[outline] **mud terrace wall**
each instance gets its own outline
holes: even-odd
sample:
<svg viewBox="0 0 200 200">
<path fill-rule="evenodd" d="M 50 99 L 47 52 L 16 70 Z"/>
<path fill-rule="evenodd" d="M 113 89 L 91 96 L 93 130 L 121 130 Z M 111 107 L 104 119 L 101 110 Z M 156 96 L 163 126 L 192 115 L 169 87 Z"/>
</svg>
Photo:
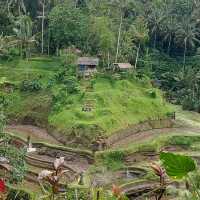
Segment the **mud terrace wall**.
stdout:
<svg viewBox="0 0 200 200">
<path fill-rule="evenodd" d="M 111 145 L 125 138 L 137 133 L 145 131 L 149 131 L 154 129 L 171 128 L 172 128 L 174 124 L 174 120 L 170 118 L 166 118 L 166 119 L 153 120 L 149 120 L 144 122 L 142 122 L 136 125 L 132 125 L 126 129 L 118 131 L 110 137 L 108 138 L 107 143 L 109 145 Z"/>
<path fill-rule="evenodd" d="M 94 155 L 90 151 L 66 147 L 67 146 L 62 146 L 54 145 L 40 142 L 34 143 L 34 142 L 32 143 L 34 147 L 38 148 L 39 152 L 42 154 L 50 156 L 54 158 L 57 156 L 68 156 L 81 159 L 85 159 L 89 162 L 87 163 L 93 163 L 94 159 Z M 17 147 L 22 147 L 27 146 L 27 141 L 20 137 L 14 136 L 11 134 L 7 133 L 10 135 L 11 135 L 11 144 L 15 145 Z"/>
</svg>

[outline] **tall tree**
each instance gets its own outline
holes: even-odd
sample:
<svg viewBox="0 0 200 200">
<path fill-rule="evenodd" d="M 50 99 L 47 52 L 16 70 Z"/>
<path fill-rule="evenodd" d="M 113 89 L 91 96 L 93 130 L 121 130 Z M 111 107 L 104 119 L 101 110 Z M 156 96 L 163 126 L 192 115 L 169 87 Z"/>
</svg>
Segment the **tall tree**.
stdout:
<svg viewBox="0 0 200 200">
<path fill-rule="evenodd" d="M 176 16 L 171 15 L 170 17 L 169 15 L 164 25 L 163 30 L 164 34 L 164 38 L 163 40 L 168 43 L 167 48 L 167 53 L 170 54 L 171 47 L 177 31 L 177 24 L 178 24 Z"/>
<path fill-rule="evenodd" d="M 84 48 L 85 44 L 85 41 L 87 41 L 88 33 L 88 16 L 83 13 L 80 9 L 67 3 L 61 3 L 63 4 L 59 4 L 53 8 L 49 15 L 49 25 L 53 42 L 57 49 L 65 47 L 72 45 L 74 45 L 79 48 Z"/>
<path fill-rule="evenodd" d="M 8 11 L 10 14 L 10 10 L 13 9 L 17 8 L 18 17 L 19 16 L 20 16 L 24 14 L 26 14 L 26 8 L 24 2 L 24 0 L 8 0 L 7 3 Z"/>
<path fill-rule="evenodd" d="M 185 16 L 181 22 L 181 23 L 178 24 L 178 29 L 176 33 L 176 39 L 179 45 L 183 44 L 183 67 L 185 72 L 185 70 L 186 56 L 188 48 L 189 47 L 195 48 L 196 44 L 199 44 L 200 42 L 199 38 L 198 38 L 200 31 L 197 25 L 196 21 L 195 21 L 187 16 Z"/>
<path fill-rule="evenodd" d="M 133 35 L 133 40 L 135 44 L 136 42 L 137 48 L 137 52 L 135 62 L 135 68 L 136 70 L 137 66 L 140 50 L 142 45 L 146 45 L 144 44 L 148 41 L 149 37 L 149 34 L 148 36 L 149 31 L 147 23 L 143 17 L 139 16 L 140 17 L 137 17 L 130 29 L 130 30 Z"/>
<path fill-rule="evenodd" d="M 115 36 L 111 29 L 110 30 L 111 24 L 109 18 L 105 17 L 95 17 L 92 24 L 91 28 L 90 43 L 90 44 L 94 43 L 97 49 L 97 53 L 102 55 L 103 57 L 103 62 L 105 66 L 105 62 L 109 68 L 111 57 L 111 56 L 113 53 L 115 42 Z M 95 44 L 94 42 L 95 40 Z"/>
<path fill-rule="evenodd" d="M 159 34 L 161 30 L 162 24 L 166 17 L 165 8 L 165 3 L 161 1 L 158 1 L 160 2 L 150 4 L 150 8 L 148 12 L 147 18 L 149 23 L 150 29 L 150 33 L 152 34 L 153 38 L 153 47 L 156 48 L 157 39 Z"/>
<path fill-rule="evenodd" d="M 31 45 L 35 42 L 35 39 L 32 33 L 33 23 L 30 17 L 25 15 L 21 15 L 16 22 L 16 28 L 14 28 L 14 30 L 18 39 L 20 46 L 21 58 L 23 55 L 23 50 L 24 48 L 26 57 L 27 59 L 30 55 L 30 49 Z"/>
</svg>

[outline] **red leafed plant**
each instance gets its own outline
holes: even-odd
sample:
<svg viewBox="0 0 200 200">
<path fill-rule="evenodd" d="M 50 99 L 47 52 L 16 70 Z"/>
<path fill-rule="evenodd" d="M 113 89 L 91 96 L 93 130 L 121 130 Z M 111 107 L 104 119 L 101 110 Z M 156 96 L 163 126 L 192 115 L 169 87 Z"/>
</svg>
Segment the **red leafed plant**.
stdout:
<svg viewBox="0 0 200 200">
<path fill-rule="evenodd" d="M 123 198 L 123 194 L 121 188 L 120 187 L 113 184 L 112 187 L 112 192 L 113 196 L 117 198 L 119 200 L 121 200 Z"/>
<path fill-rule="evenodd" d="M 120 188 L 117 186 L 113 184 L 112 189 L 113 196 L 118 197 L 121 195 L 121 188 Z"/>
<path fill-rule="evenodd" d="M 0 193 L 5 193 L 6 192 L 6 188 L 4 180 L 0 179 Z"/>
</svg>

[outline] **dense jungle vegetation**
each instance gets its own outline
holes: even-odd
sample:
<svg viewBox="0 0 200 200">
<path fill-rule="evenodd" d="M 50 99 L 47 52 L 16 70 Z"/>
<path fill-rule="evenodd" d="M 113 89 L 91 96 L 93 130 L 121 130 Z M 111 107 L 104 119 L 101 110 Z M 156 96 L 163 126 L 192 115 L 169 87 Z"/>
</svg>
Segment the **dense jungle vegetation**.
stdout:
<svg viewBox="0 0 200 200">
<path fill-rule="evenodd" d="M 57 55 L 61 55 L 61 49 L 65 49 L 70 47 L 74 47 L 89 55 L 97 55 L 101 60 L 101 66 L 103 69 L 110 68 L 113 62 L 129 62 L 134 65 L 138 73 L 146 74 L 156 81 L 166 92 L 166 96 L 175 103 L 182 104 L 185 109 L 199 111 L 199 70 L 198 66 L 199 58 L 199 14 L 200 4 L 198 0 L 171 0 L 167 1 L 161 0 L 140 1 L 136 0 L 111 1 L 79 0 L 64 1 L 54 0 L 41 0 L 31 1 L 27 0 L 11 1 L 1 0 L 0 4 L 1 16 L 0 20 L 1 44 L 0 49 L 1 59 L 7 59 L 11 60 L 16 56 L 26 57 L 28 59 L 34 54 Z"/>
</svg>

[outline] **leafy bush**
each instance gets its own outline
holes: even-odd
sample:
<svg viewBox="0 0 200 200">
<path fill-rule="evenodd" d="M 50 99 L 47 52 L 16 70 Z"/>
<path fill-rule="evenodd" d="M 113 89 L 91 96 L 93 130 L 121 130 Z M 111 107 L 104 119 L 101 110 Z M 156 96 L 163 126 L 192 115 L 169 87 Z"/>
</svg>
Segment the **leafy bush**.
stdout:
<svg viewBox="0 0 200 200">
<path fill-rule="evenodd" d="M 61 55 L 61 59 L 62 65 L 63 65 L 68 68 L 69 68 L 70 65 L 72 67 L 73 66 L 74 69 L 75 67 L 73 65 L 75 65 L 76 64 L 77 56 L 76 54 L 69 52 L 68 53 L 64 53 Z"/>
<path fill-rule="evenodd" d="M 65 81 L 64 79 L 64 83 L 68 93 L 71 94 L 78 93 L 80 90 L 78 82 L 76 78 L 72 76 L 73 77 L 68 77 Z"/>
<path fill-rule="evenodd" d="M 9 105 L 9 99 L 7 97 L 6 93 L 0 92 L 0 106 L 5 107 Z"/>
<path fill-rule="evenodd" d="M 58 83 L 62 83 L 62 82 L 65 78 L 66 72 L 67 71 L 63 69 L 61 70 L 57 73 L 55 75 L 55 79 Z"/>
<path fill-rule="evenodd" d="M 170 138 L 169 143 L 171 145 L 177 145 L 187 147 L 189 148 L 190 147 L 196 142 L 200 142 L 200 137 L 196 136 L 190 136 L 192 137 L 188 136 L 174 136 Z"/>
<path fill-rule="evenodd" d="M 157 96 L 156 91 L 152 89 L 151 89 L 147 91 L 147 93 L 149 96 L 150 97 L 155 99 Z"/>
<path fill-rule="evenodd" d="M 33 199 L 32 195 L 22 190 L 12 189 L 10 189 L 7 197 L 6 200 L 33 200 Z"/>
<path fill-rule="evenodd" d="M 9 50 L 9 54 L 10 58 L 12 58 L 20 55 L 20 52 L 18 48 L 10 48 Z"/>
<path fill-rule="evenodd" d="M 196 101 L 195 99 L 194 107 L 194 111 L 195 111 L 199 113 L 200 113 L 200 100 L 198 98 Z"/>
<path fill-rule="evenodd" d="M 11 183 L 16 182 L 21 182 L 23 178 L 26 171 L 25 156 L 25 150 L 23 149 L 17 149 L 17 148 L 10 145 L 5 144 L 0 146 L 0 155 L 6 156 L 5 157 L 9 160 L 12 167 L 11 175 L 9 179 L 9 180 Z M 6 138 L 6 140 L 9 140 L 9 138 Z"/>
<path fill-rule="evenodd" d="M 89 191 L 88 189 L 80 188 L 68 188 L 67 191 L 66 195 L 68 200 L 72 200 L 76 199 L 76 193 L 77 195 L 79 200 L 88 200 L 89 198 Z"/>
<path fill-rule="evenodd" d="M 182 101 L 182 108 L 185 110 L 192 110 L 190 111 L 194 110 L 195 106 L 194 108 L 195 103 L 194 99 L 190 98 L 192 97 L 186 96 Z"/>
<path fill-rule="evenodd" d="M 49 79 L 47 85 L 47 87 L 48 89 L 55 85 L 56 82 L 55 79 Z"/>
<path fill-rule="evenodd" d="M 125 165 L 123 163 L 124 159 L 124 155 L 125 156 L 123 151 L 110 151 L 112 152 L 107 152 L 102 155 L 103 163 L 108 169 L 112 170 L 116 170 L 121 168 Z"/>
<path fill-rule="evenodd" d="M 90 82 L 90 88 L 93 89 L 94 89 L 94 85 L 96 84 L 96 80 L 94 79 L 93 78 Z"/>
<path fill-rule="evenodd" d="M 20 84 L 20 89 L 21 91 L 30 92 L 34 92 L 38 91 L 42 89 L 42 85 L 40 81 L 37 79 L 33 79 L 35 80 L 26 80 L 22 81 L 21 86 Z"/>
</svg>

